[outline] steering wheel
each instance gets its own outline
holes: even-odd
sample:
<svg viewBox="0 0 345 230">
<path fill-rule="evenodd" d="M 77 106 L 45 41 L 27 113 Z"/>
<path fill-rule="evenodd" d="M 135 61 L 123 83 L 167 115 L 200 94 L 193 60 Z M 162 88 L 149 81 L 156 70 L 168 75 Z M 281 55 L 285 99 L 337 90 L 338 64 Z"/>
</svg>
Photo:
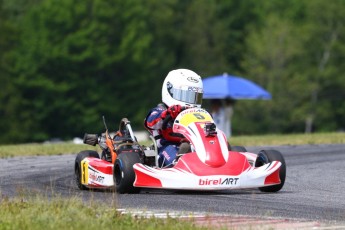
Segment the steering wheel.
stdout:
<svg viewBox="0 0 345 230">
<path fill-rule="evenodd" d="M 121 140 L 124 141 L 133 142 L 137 142 L 136 137 L 134 135 L 133 131 L 131 127 L 130 122 L 127 118 L 123 118 L 120 122 L 119 127 L 119 132 L 124 135 Z"/>
</svg>

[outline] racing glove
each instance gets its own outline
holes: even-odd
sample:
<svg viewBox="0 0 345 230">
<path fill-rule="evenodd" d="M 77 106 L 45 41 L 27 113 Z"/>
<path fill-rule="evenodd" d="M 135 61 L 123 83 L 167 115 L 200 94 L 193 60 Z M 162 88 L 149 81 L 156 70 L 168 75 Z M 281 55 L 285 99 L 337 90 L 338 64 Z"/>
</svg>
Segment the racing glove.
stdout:
<svg viewBox="0 0 345 230">
<path fill-rule="evenodd" d="M 174 105 L 170 106 L 167 110 L 167 111 L 171 116 L 174 120 L 182 110 L 182 109 L 181 105 Z"/>
<path fill-rule="evenodd" d="M 161 114 L 161 118 L 164 119 L 166 118 L 167 114 L 170 114 L 172 119 L 175 119 L 178 115 L 183 109 L 184 108 L 179 105 L 173 105 L 169 107 L 168 108 L 168 109 L 163 111 Z"/>
</svg>

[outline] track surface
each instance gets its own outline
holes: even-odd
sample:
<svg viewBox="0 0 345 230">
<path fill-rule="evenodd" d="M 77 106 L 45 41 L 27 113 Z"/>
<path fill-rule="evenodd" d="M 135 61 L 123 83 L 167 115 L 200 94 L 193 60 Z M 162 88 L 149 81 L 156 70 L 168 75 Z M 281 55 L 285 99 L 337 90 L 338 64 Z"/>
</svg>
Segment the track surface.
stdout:
<svg viewBox="0 0 345 230">
<path fill-rule="evenodd" d="M 287 166 L 287 176 L 285 185 L 281 191 L 273 194 L 263 193 L 258 190 L 239 190 L 216 192 L 185 192 L 154 190 L 144 190 L 139 194 L 129 194 L 119 195 L 110 191 L 106 192 L 101 191 L 95 192 L 78 190 L 74 182 L 73 171 L 75 155 L 68 155 L 25 157 L 20 157 L 0 159 L 0 195 L 12 197 L 28 191 L 61 194 L 65 196 L 81 196 L 85 199 L 98 199 L 110 203 L 115 201 L 119 208 L 130 209 L 136 209 L 171 212 L 175 211 L 190 212 L 204 212 L 212 214 L 227 214 L 290 218 L 305 220 L 327 222 L 345 222 L 345 145 L 304 145 L 302 146 L 248 147 L 248 151 L 256 153 L 262 149 L 276 149 L 281 151 L 285 158 Z"/>
</svg>

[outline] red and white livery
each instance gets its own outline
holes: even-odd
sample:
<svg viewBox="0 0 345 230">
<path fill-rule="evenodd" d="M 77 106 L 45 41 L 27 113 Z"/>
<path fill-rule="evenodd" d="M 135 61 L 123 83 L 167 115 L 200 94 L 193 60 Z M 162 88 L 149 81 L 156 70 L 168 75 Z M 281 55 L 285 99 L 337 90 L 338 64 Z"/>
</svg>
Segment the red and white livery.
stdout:
<svg viewBox="0 0 345 230">
<path fill-rule="evenodd" d="M 281 182 L 279 174 L 282 163 L 278 161 L 273 161 L 260 167 L 255 167 L 254 163 L 257 157 L 256 154 L 245 152 L 229 151 L 227 140 L 223 132 L 219 129 L 213 130 L 207 130 L 207 127 L 211 127 L 214 123 L 213 119 L 206 110 L 198 108 L 193 108 L 182 111 L 174 121 L 173 131 L 184 135 L 190 142 L 194 151 L 180 156 L 175 165 L 170 168 L 163 168 L 151 167 L 140 163 L 134 164 L 134 169 L 136 176 L 134 186 L 140 187 L 193 190 L 213 190 L 236 189 L 262 187 L 280 184 Z"/>
<path fill-rule="evenodd" d="M 120 127 L 124 127 L 128 130 L 129 138 L 133 142 L 125 144 L 114 145 L 114 151 L 117 157 L 109 161 L 99 158 L 95 152 L 86 151 L 79 153 L 76 160 L 75 173 L 77 183 L 80 189 L 91 188 L 114 188 L 121 193 L 132 193 L 139 192 L 141 187 L 152 188 L 186 190 L 219 190 L 253 188 L 258 188 L 262 191 L 269 192 L 277 192 L 284 186 L 286 171 L 285 161 L 281 153 L 275 150 L 263 150 L 256 154 L 248 152 L 241 146 L 230 146 L 224 133 L 216 127 L 210 114 L 202 108 L 190 108 L 181 112 L 173 122 L 173 132 L 182 134 L 191 145 L 191 152 L 178 156 L 173 166 L 168 168 L 162 168 L 158 166 L 157 148 L 148 150 L 138 145 L 128 122 Z M 121 149 L 124 145 L 126 148 Z"/>
</svg>

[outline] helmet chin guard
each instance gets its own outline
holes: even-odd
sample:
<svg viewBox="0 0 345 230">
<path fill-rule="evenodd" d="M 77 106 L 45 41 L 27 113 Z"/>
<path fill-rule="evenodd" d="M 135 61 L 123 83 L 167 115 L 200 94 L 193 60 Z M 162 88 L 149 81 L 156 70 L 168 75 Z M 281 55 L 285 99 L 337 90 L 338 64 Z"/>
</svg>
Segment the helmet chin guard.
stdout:
<svg viewBox="0 0 345 230">
<path fill-rule="evenodd" d="M 163 83 L 162 90 L 162 100 L 167 106 L 176 105 L 186 106 L 193 107 L 201 107 L 202 102 L 203 90 L 203 85 L 201 77 L 193 71 L 185 69 L 176 69 L 178 70 L 173 70 L 169 72 L 165 79 Z"/>
</svg>

